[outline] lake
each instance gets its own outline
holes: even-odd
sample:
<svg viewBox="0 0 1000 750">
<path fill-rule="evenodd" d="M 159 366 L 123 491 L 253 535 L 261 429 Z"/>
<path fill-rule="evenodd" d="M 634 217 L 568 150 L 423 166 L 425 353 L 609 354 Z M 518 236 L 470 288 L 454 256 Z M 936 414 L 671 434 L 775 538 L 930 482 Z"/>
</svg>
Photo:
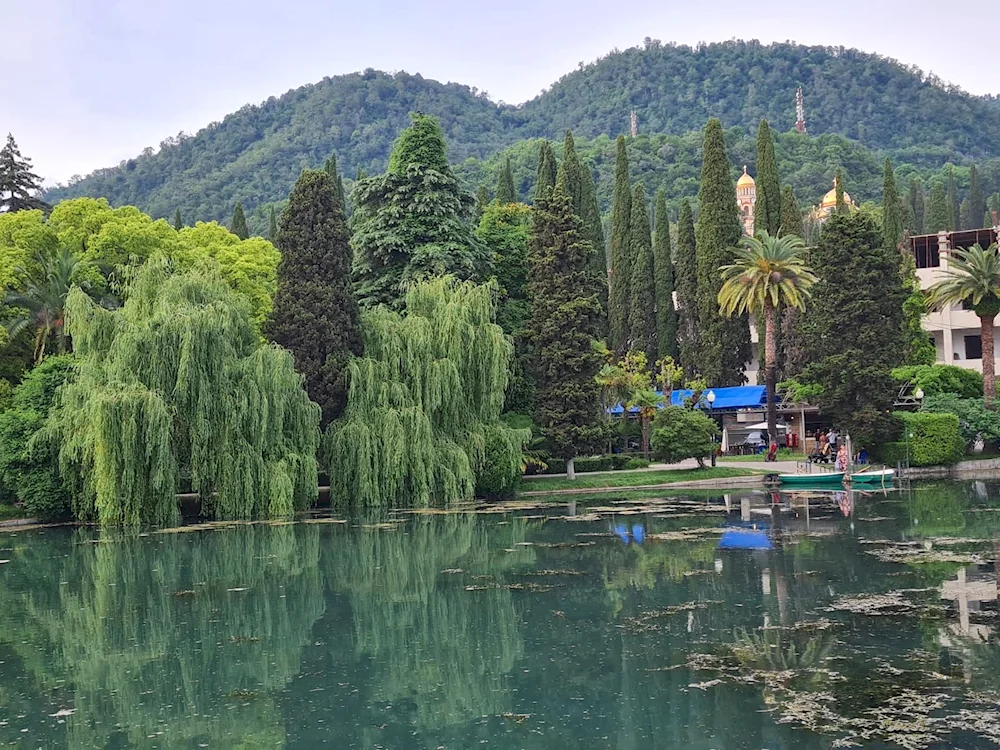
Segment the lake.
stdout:
<svg viewBox="0 0 1000 750">
<path fill-rule="evenodd" d="M 297 523 L 207 524 L 127 538 L 67 527 L 0 533 L 0 745 L 27 748 L 623 748 L 829 748 L 833 747 L 984 748 L 1000 746 L 1000 636 L 997 632 L 997 551 L 1000 547 L 1000 483 L 940 481 L 891 492 L 749 492 L 649 499 L 621 493 L 576 503 L 470 506 L 457 512 L 393 513 L 363 518 L 319 515 Z"/>
</svg>

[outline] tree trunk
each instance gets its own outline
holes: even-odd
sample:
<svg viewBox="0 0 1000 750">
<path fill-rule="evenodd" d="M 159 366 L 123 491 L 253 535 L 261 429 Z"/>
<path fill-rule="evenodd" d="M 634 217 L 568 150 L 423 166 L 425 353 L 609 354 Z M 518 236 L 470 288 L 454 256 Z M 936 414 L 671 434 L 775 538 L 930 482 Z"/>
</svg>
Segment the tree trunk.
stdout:
<svg viewBox="0 0 1000 750">
<path fill-rule="evenodd" d="M 566 471 L 567 479 L 571 480 L 575 480 L 576 477 L 575 472 L 575 458 L 569 458 L 566 462 Z"/>
<path fill-rule="evenodd" d="M 647 460 L 649 459 L 650 445 L 650 418 L 645 415 L 641 415 L 641 430 L 642 450 L 644 458 Z"/>
<path fill-rule="evenodd" d="M 777 443 L 776 385 L 776 310 L 770 303 L 766 303 L 764 308 L 765 324 L 765 376 L 767 405 L 768 443 L 768 451 L 770 446 Z"/>
<path fill-rule="evenodd" d="M 994 347 L 993 329 L 995 315 L 981 316 L 981 339 L 984 397 L 986 408 L 991 408 L 996 395 Z"/>
</svg>

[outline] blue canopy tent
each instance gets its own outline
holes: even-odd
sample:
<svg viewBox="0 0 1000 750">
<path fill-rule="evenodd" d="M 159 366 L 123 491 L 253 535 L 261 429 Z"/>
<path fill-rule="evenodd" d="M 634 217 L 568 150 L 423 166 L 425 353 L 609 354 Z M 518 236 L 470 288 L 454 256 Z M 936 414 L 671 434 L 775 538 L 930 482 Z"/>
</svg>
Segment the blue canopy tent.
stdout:
<svg viewBox="0 0 1000 750">
<path fill-rule="evenodd" d="M 758 409 L 766 407 L 766 388 L 762 386 L 738 386 L 706 389 L 702 394 L 696 407 L 714 412 L 725 411 L 733 411 L 743 409 Z M 675 406 L 684 406 L 686 401 L 691 400 L 694 391 L 686 390 L 674 390 L 671 394 L 670 405 Z M 621 403 L 607 409 L 609 414 L 616 416 L 622 415 L 625 411 Z M 710 408 L 706 396 L 709 390 L 713 391 L 715 395 L 715 401 Z M 639 407 L 631 407 L 628 413 L 636 415 L 639 411 Z M 662 392 L 657 393 L 662 396 Z"/>
</svg>

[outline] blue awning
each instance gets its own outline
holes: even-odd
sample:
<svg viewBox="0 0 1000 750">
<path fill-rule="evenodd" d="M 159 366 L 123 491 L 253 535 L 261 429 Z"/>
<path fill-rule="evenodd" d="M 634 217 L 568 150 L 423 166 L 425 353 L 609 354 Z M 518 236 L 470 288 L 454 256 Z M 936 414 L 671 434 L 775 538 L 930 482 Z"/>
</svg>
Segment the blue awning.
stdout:
<svg viewBox="0 0 1000 750">
<path fill-rule="evenodd" d="M 702 393 L 698 406 L 704 409 L 710 409 L 706 397 L 708 390 L 713 391 L 716 398 L 711 407 L 712 411 L 760 408 L 766 406 L 766 386 L 740 386 L 736 387 L 724 387 L 708 389 Z M 672 392 L 671 405 L 682 406 L 694 393 L 690 390 L 676 390 Z"/>
<path fill-rule="evenodd" d="M 709 406 L 706 397 L 709 390 L 714 391 L 716 398 L 711 411 L 747 409 L 755 409 L 766 407 L 766 386 L 740 386 L 738 387 L 725 387 L 706 389 L 701 396 L 697 407 L 708 410 Z M 692 398 L 693 390 L 674 390 L 671 395 L 671 406 L 684 406 L 686 400 Z M 606 410 L 610 415 L 621 415 L 626 410 L 620 403 Z M 641 410 L 634 406 L 629 409 L 629 413 L 636 414 Z M 658 395 L 663 396 L 662 392 L 657 391 Z"/>
</svg>

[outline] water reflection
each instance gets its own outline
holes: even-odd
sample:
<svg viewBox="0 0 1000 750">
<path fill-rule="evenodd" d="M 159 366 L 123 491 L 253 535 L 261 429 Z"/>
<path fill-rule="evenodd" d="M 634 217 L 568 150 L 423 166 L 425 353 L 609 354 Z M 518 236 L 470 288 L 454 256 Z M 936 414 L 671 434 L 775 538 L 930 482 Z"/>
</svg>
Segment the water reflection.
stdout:
<svg viewBox="0 0 1000 750">
<path fill-rule="evenodd" d="M 455 513 L 398 513 L 343 523 L 214 526 L 200 531 L 121 538 L 55 530 L 0 536 L 0 628 L 0 742 L 36 747 L 469 747 L 483 743 L 502 748 L 825 748 L 835 741 L 895 747 L 994 747 L 986 716 L 1000 701 L 996 549 L 1000 549 L 1000 487 L 991 483 L 934 483 L 901 491 L 751 492 L 635 500 L 614 496 L 589 505 L 487 507 Z"/>
</svg>

